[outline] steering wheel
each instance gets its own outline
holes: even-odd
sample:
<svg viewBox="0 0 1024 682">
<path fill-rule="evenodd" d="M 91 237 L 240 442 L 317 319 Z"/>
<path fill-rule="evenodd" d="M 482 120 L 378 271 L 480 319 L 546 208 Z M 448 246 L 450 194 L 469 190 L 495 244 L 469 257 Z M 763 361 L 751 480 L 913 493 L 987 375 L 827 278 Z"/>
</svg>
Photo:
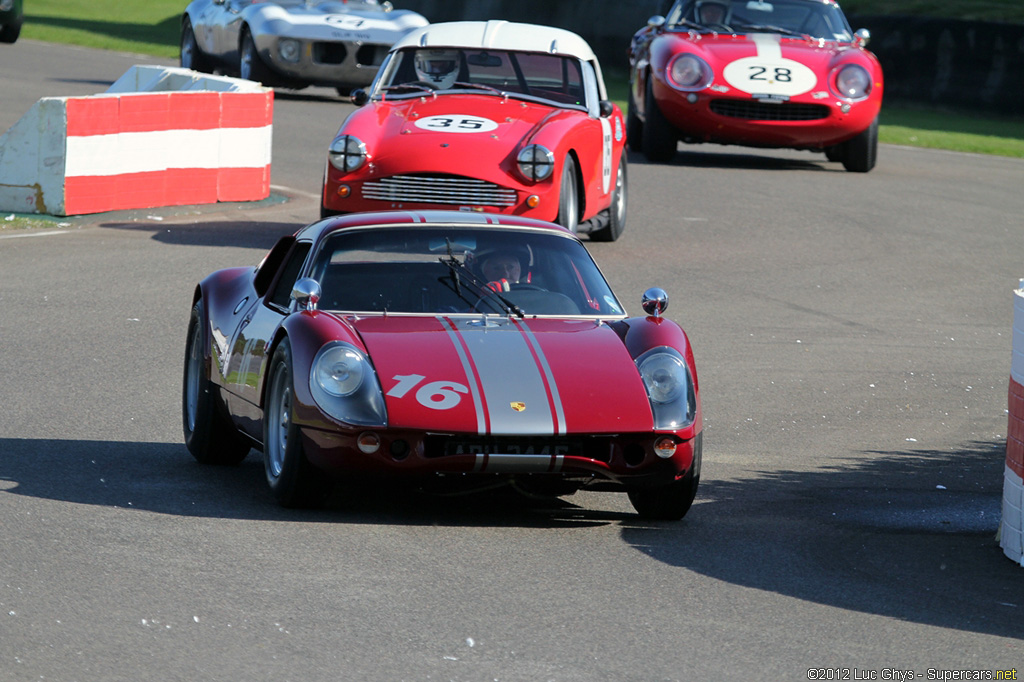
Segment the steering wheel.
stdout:
<svg viewBox="0 0 1024 682">
<path fill-rule="evenodd" d="M 417 80 L 406 84 L 413 86 L 419 86 L 427 88 L 431 90 L 437 90 L 437 86 L 434 84 L 427 81 Z"/>
<path fill-rule="evenodd" d="M 711 29 L 716 32 L 734 33 L 734 29 L 726 24 L 720 23 L 708 23 L 704 25 L 705 27 Z"/>
<path fill-rule="evenodd" d="M 523 290 L 544 291 L 548 291 L 543 287 L 537 285 L 529 283 L 511 283 L 510 286 L 510 290 Z"/>
</svg>

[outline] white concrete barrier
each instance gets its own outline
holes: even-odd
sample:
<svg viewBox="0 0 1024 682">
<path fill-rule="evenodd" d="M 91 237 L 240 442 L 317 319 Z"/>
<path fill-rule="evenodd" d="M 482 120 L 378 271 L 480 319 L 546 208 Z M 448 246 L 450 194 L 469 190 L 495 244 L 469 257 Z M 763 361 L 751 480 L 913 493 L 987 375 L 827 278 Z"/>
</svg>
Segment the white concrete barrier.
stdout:
<svg viewBox="0 0 1024 682">
<path fill-rule="evenodd" d="M 251 81 L 204 74 L 185 69 L 134 65 L 105 92 L 94 96 L 42 98 L 0 139 L 0 211 L 66 216 L 136 208 L 264 199 L 269 196 L 273 106 L 273 91 Z"/>
<path fill-rule="evenodd" d="M 1021 280 L 1019 289 L 1014 292 L 1013 345 L 1008 398 L 1008 428 L 1002 516 L 999 533 L 1000 544 L 1006 556 L 1024 566 L 1024 280 Z"/>
</svg>

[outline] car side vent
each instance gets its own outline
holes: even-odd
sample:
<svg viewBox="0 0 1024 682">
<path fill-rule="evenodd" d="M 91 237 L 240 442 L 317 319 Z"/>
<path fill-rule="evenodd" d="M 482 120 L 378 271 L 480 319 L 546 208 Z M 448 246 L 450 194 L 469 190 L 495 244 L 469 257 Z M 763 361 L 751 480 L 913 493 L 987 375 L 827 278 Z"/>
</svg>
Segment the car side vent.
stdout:
<svg viewBox="0 0 1024 682">
<path fill-rule="evenodd" d="M 710 106 L 711 111 L 719 115 L 748 120 L 775 121 L 805 121 L 825 119 L 829 116 L 829 107 L 825 105 L 796 103 L 766 103 L 750 100 L 716 99 L 711 101 Z"/>
</svg>

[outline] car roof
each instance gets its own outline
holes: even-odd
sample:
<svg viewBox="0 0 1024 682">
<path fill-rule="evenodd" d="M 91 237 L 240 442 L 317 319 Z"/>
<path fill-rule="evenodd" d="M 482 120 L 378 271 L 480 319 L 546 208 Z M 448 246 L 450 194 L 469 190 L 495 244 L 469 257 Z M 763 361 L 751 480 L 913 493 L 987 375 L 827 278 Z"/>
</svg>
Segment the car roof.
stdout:
<svg viewBox="0 0 1024 682">
<path fill-rule="evenodd" d="M 495 49 L 547 53 L 571 56 L 586 61 L 596 61 L 596 56 L 587 42 L 580 36 L 570 31 L 553 27 L 496 20 L 483 21 L 464 21 L 433 24 L 411 31 L 392 46 L 392 51 L 407 47 L 445 47 L 479 49 Z"/>
<path fill-rule="evenodd" d="M 435 210 L 421 211 L 388 211 L 357 213 L 338 216 L 314 223 L 300 230 L 296 236 L 316 240 L 325 233 L 352 228 L 361 228 L 377 226 L 418 225 L 426 227 L 432 225 L 463 225 L 467 227 L 484 227 L 489 226 L 519 228 L 532 228 L 575 237 L 571 231 L 560 225 L 526 217 L 474 212 Z"/>
</svg>

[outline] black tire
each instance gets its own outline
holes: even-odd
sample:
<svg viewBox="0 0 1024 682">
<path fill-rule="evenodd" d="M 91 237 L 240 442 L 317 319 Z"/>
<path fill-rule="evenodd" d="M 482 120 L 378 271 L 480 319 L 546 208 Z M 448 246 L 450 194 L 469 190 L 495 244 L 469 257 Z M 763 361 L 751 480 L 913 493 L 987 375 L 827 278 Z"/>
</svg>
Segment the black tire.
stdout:
<svg viewBox="0 0 1024 682">
<path fill-rule="evenodd" d="M 694 449 L 694 459 L 691 468 L 684 477 L 667 485 L 646 487 L 637 487 L 627 490 L 630 502 L 641 517 L 650 519 L 667 520 L 680 520 L 686 515 L 692 505 L 699 485 L 702 457 L 702 449 L 703 433 L 696 435 L 693 445 Z"/>
<path fill-rule="evenodd" d="M 828 147 L 825 150 L 826 159 L 831 162 L 839 162 L 843 160 L 844 156 L 844 145 L 841 144 Z"/>
<path fill-rule="evenodd" d="M 264 409 L 264 460 L 266 477 L 272 493 L 280 505 L 291 508 L 304 508 L 321 506 L 330 486 L 325 476 L 311 465 L 305 455 L 299 430 L 294 420 L 294 377 L 290 343 L 284 338 L 273 354 L 268 375 L 267 393 Z"/>
<path fill-rule="evenodd" d="M 630 90 L 628 98 L 626 124 L 626 142 L 630 149 L 634 151 L 642 151 L 643 122 L 639 117 L 633 95 L 632 83 L 630 85 Z"/>
<path fill-rule="evenodd" d="M 567 155 L 564 162 L 560 188 L 558 212 L 556 222 L 561 225 L 576 233 L 579 225 L 579 199 L 577 189 L 577 183 L 575 167 L 575 163 L 571 155 Z"/>
<path fill-rule="evenodd" d="M 249 29 L 243 29 L 239 53 L 239 75 L 243 79 L 259 82 L 268 87 L 276 85 L 275 78 L 260 57 Z"/>
<path fill-rule="evenodd" d="M 617 240 L 621 235 L 626 225 L 627 201 L 627 161 L 625 151 L 621 157 L 616 177 L 616 184 L 614 189 L 610 206 L 608 210 L 608 222 L 606 226 L 590 233 L 590 240 L 600 242 L 611 242 Z"/>
<path fill-rule="evenodd" d="M 0 28 L 0 43 L 14 44 L 20 36 L 21 27 L 22 25 L 20 21 L 18 23 L 6 25 Z"/>
<path fill-rule="evenodd" d="M 878 118 L 876 118 L 869 127 L 844 144 L 844 152 L 841 160 L 845 169 L 851 172 L 869 172 L 875 166 L 877 157 L 878 131 Z"/>
<path fill-rule="evenodd" d="M 644 518 L 662 520 L 680 520 L 687 514 L 695 497 L 699 482 L 699 476 L 694 476 L 691 471 L 681 479 L 667 485 L 652 487 L 641 487 L 631 488 L 628 492 L 630 502 L 639 515 Z"/>
<path fill-rule="evenodd" d="M 642 142 L 642 151 L 651 162 L 669 162 L 675 154 L 678 142 L 676 133 L 657 105 L 653 92 L 653 79 L 649 77 L 647 83 L 645 95 L 645 120 L 643 125 Z"/>
<path fill-rule="evenodd" d="M 212 73 L 213 67 L 210 58 L 202 52 L 198 45 L 190 19 L 186 17 L 183 21 L 181 35 L 179 58 L 181 67 L 204 73 Z"/>
<path fill-rule="evenodd" d="M 237 431 L 225 414 L 217 396 L 217 389 L 209 381 L 203 341 L 203 332 L 206 323 L 203 303 L 200 299 L 193 307 L 188 328 L 183 377 L 182 404 L 183 431 L 186 447 L 197 461 L 204 464 L 225 465 L 236 465 L 245 458 L 250 449 L 250 442 Z"/>
</svg>

